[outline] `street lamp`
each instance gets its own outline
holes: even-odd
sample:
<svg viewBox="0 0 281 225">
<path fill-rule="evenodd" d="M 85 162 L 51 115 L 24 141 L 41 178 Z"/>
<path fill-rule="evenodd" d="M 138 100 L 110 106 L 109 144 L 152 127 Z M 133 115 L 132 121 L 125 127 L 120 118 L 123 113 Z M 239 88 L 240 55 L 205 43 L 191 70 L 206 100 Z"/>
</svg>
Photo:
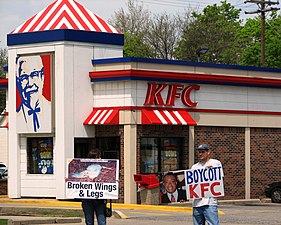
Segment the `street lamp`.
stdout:
<svg viewBox="0 0 281 225">
<path fill-rule="evenodd" d="M 196 51 L 197 57 L 198 62 L 200 62 L 200 58 L 201 54 L 206 54 L 204 53 L 208 52 L 209 49 L 207 48 L 209 47 L 201 46 L 199 48 L 198 47 Z"/>
</svg>

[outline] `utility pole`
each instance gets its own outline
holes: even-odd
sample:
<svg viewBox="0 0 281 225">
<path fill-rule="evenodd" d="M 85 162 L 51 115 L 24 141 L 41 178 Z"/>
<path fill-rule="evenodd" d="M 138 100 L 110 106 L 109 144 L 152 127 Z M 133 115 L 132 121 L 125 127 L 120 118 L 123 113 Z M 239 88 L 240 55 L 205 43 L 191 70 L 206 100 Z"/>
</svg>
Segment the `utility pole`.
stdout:
<svg viewBox="0 0 281 225">
<path fill-rule="evenodd" d="M 255 3 L 258 5 L 259 9 L 255 11 L 250 12 L 246 12 L 245 10 L 245 14 L 253 14 L 260 13 L 261 17 L 261 66 L 264 67 L 265 65 L 265 12 L 276 11 L 280 9 L 281 8 L 274 8 L 270 6 L 273 5 L 279 4 L 279 2 L 274 2 L 262 0 L 247 0 L 243 3 Z"/>
</svg>

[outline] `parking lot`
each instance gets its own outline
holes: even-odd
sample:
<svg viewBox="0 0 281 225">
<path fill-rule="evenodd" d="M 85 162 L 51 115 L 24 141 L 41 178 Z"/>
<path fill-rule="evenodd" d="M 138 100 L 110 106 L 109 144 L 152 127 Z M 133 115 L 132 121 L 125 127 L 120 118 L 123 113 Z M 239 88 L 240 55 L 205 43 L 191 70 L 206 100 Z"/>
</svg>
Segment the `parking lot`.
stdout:
<svg viewBox="0 0 281 225">
<path fill-rule="evenodd" d="M 276 225 L 280 225 L 281 223 L 280 214 L 281 216 L 281 204 L 265 203 L 267 204 L 247 205 L 223 205 L 219 207 L 224 214 L 219 215 L 220 219 L 220 223 L 226 225 L 234 225 L 238 224 L 249 225 L 259 224 Z M 115 225 L 123 224 L 146 225 L 150 224 L 157 225 L 171 225 L 175 224 L 180 225 L 192 225 L 192 217 L 191 213 L 181 212 L 170 212 L 156 211 L 134 210 L 122 210 L 129 218 L 124 220 L 110 219 L 107 224 L 117 224 Z"/>
</svg>

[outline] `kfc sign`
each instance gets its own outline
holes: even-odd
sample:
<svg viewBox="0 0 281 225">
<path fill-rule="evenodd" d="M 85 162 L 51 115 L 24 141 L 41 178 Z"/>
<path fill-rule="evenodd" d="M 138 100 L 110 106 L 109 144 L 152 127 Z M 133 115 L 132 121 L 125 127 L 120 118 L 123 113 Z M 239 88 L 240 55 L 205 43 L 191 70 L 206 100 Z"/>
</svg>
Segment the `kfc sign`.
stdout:
<svg viewBox="0 0 281 225">
<path fill-rule="evenodd" d="M 197 106 L 197 102 L 193 102 L 190 97 L 190 95 L 193 90 L 199 90 L 201 86 L 197 85 L 192 85 L 184 87 L 184 85 L 180 84 L 176 84 L 156 83 L 148 83 L 148 85 L 146 97 L 144 105 L 148 105 L 167 106 L 174 106 L 175 104 L 175 100 L 176 98 L 180 98 L 183 104 L 188 107 L 195 107 Z M 166 99 L 163 99 L 163 92 L 167 92 L 167 95 L 165 95 Z"/>
<path fill-rule="evenodd" d="M 222 167 L 214 167 L 210 168 L 204 168 L 192 170 L 186 170 L 185 173 L 185 179 L 186 187 L 187 199 L 196 198 L 215 197 L 219 197 L 224 196 L 224 195 L 223 172 Z"/>
</svg>

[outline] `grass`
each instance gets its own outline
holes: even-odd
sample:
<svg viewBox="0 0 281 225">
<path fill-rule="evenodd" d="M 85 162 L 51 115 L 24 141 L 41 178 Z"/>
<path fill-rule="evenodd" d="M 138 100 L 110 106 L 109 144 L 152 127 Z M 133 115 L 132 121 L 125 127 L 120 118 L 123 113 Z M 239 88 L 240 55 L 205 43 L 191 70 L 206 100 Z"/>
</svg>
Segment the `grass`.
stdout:
<svg viewBox="0 0 281 225">
<path fill-rule="evenodd" d="M 0 219 L 0 225 L 7 225 L 8 224 L 8 220 L 6 219 Z"/>
<path fill-rule="evenodd" d="M 8 215 L 13 216 L 11 215 L 20 216 L 18 215 L 25 216 L 30 216 L 55 217 L 83 217 L 83 211 L 81 210 L 73 210 L 63 209 L 65 210 L 59 209 L 35 209 L 35 207 L 32 211 L 29 209 L 22 209 L 17 211 L 5 213 Z M 1 222 L 0 225 L 2 225 Z"/>
</svg>

